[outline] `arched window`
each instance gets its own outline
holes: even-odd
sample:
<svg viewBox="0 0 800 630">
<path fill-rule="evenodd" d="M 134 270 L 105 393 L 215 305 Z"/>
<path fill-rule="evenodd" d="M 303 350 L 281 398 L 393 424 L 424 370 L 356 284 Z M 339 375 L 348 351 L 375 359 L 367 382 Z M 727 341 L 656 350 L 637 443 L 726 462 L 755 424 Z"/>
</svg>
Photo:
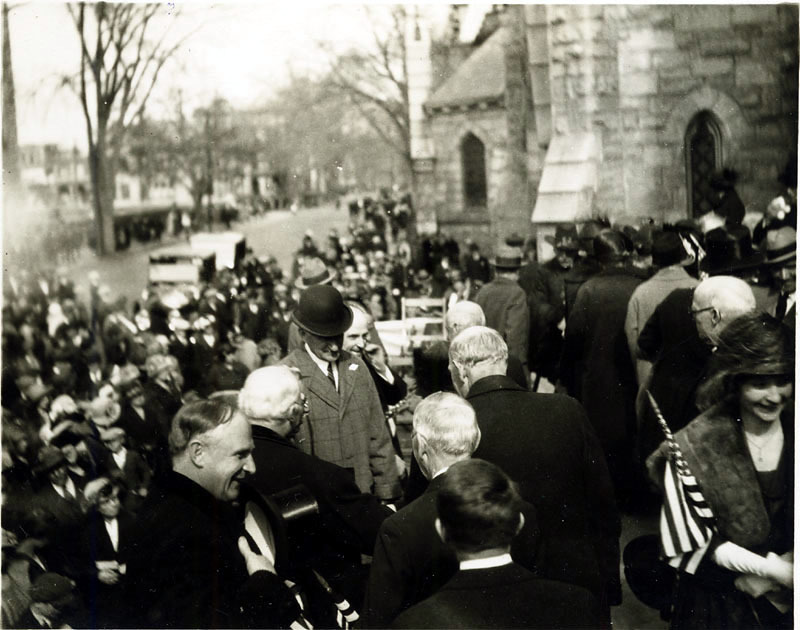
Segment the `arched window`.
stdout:
<svg viewBox="0 0 800 630">
<path fill-rule="evenodd" d="M 485 150 L 483 142 L 472 133 L 468 133 L 463 140 L 461 146 L 462 170 L 464 197 L 464 206 L 466 210 L 485 209 L 487 204 L 487 186 L 485 160 Z"/>
<path fill-rule="evenodd" d="M 722 137 L 718 123 L 713 114 L 707 111 L 702 111 L 693 118 L 688 127 L 685 140 L 687 184 L 690 216 L 694 217 L 701 216 L 712 209 L 715 196 L 710 184 L 712 174 L 722 166 Z"/>
</svg>

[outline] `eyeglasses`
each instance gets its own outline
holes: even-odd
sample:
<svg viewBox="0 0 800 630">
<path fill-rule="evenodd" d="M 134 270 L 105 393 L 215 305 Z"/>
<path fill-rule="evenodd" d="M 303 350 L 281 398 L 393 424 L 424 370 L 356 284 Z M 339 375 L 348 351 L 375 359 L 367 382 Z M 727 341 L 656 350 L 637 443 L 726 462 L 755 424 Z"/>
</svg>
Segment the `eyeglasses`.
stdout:
<svg viewBox="0 0 800 630">
<path fill-rule="evenodd" d="M 689 314 L 693 317 L 696 317 L 696 315 L 705 311 L 714 310 L 715 310 L 715 307 L 711 306 L 712 307 L 707 307 L 699 309 L 694 309 L 690 307 L 689 312 L 688 310 Z"/>
</svg>

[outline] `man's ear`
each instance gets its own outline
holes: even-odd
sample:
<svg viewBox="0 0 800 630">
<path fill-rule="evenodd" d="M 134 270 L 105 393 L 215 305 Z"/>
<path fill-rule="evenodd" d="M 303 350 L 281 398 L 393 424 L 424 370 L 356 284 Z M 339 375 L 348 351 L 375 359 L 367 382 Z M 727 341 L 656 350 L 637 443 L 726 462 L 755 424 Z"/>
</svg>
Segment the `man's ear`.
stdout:
<svg viewBox="0 0 800 630">
<path fill-rule="evenodd" d="M 523 513 L 521 511 L 519 514 L 519 523 L 517 527 L 516 533 L 517 535 L 521 531 L 524 526 L 525 522 L 525 518 Z"/>
<path fill-rule="evenodd" d="M 447 535 L 446 530 L 443 525 L 440 519 L 437 517 L 435 521 L 435 528 L 438 534 L 442 541 L 446 544 L 447 542 Z"/>
<path fill-rule="evenodd" d="M 198 439 L 193 439 L 190 443 L 188 449 L 189 456 L 192 462 L 196 467 L 201 468 L 205 465 L 206 447 L 204 443 Z"/>
</svg>

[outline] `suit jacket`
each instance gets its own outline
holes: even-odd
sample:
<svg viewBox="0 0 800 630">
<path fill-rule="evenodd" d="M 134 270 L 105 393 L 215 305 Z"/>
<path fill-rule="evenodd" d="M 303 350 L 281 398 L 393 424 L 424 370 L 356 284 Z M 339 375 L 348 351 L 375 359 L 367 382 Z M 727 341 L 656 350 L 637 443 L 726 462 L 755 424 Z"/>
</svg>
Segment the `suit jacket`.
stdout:
<svg viewBox="0 0 800 630">
<path fill-rule="evenodd" d="M 143 487 L 148 487 L 152 476 L 151 470 L 139 453 L 131 449 L 127 449 L 126 456 L 126 460 L 123 468 L 120 468 L 109 450 L 105 455 L 103 466 L 108 475 L 116 478 L 122 480 L 128 490 L 137 490 Z"/>
<path fill-rule="evenodd" d="M 525 391 L 505 376 L 497 375 L 477 380 L 466 397 L 475 410 L 481 433 L 481 441 L 473 456 L 497 464 L 518 484 L 521 497 L 535 506 L 542 535 L 542 565 L 544 577 L 587 587 L 602 602 L 616 603 L 621 598 L 619 576 L 619 539 L 621 526 L 609 473 L 598 438 L 588 421 L 581 405 L 570 397 L 554 394 L 542 394 Z"/>
<path fill-rule="evenodd" d="M 363 361 L 346 351 L 342 351 L 337 366 L 339 377 L 338 392 L 304 349 L 292 351 L 281 363 L 296 368 L 300 371 L 302 387 L 308 399 L 310 410 L 308 421 L 303 423 L 295 441 L 303 451 L 353 471 L 356 483 L 362 492 L 371 492 L 382 499 L 394 499 L 401 494 L 392 443 L 375 386 Z"/>
<path fill-rule="evenodd" d="M 652 368 L 649 389 L 659 406 L 671 430 L 675 432 L 682 428 L 700 413 L 695 403 L 695 393 L 705 374 L 706 367 L 712 354 L 710 346 L 700 338 L 690 310 L 693 297 L 693 289 L 686 288 L 673 291 L 658 305 L 639 336 L 638 344 L 641 355 L 654 363 Z M 637 451 L 642 464 L 665 438 L 652 407 L 647 403 L 644 408 L 643 418 L 637 437 Z"/>
<path fill-rule="evenodd" d="M 484 569 L 461 570 L 434 595 L 406 611 L 393 622 L 391 628 L 538 628 L 549 630 L 556 628 L 590 628 L 603 626 L 595 598 L 585 589 L 555 581 L 540 578 L 516 563 Z"/>
<path fill-rule="evenodd" d="M 127 619 L 131 627 L 152 628 L 228 628 L 253 626 L 252 606 L 258 608 L 261 616 L 259 627 L 287 627 L 297 615 L 296 603 L 279 576 L 262 570 L 249 577 L 244 560 L 238 548 L 238 540 L 245 532 L 242 512 L 232 504 L 219 501 L 199 485 L 181 474 L 170 471 L 152 491 L 136 518 L 128 565 Z M 277 553 L 275 567 L 279 573 L 282 569 L 281 555 Z"/>
<path fill-rule="evenodd" d="M 127 621 L 122 613 L 124 608 L 125 576 L 121 576 L 120 581 L 114 585 L 106 585 L 99 580 L 97 563 L 115 561 L 121 564 L 127 564 L 133 532 L 133 517 L 122 510 L 117 516 L 118 532 L 118 549 L 114 549 L 102 516 L 95 512 L 90 512 L 84 524 L 80 542 L 81 558 L 84 564 L 80 568 L 78 583 L 89 612 L 91 627 L 121 627 Z"/>
<path fill-rule="evenodd" d="M 121 413 L 116 425 L 124 429 L 126 433 L 127 443 L 131 448 L 149 450 L 153 449 L 156 446 L 160 430 L 159 426 L 146 415 L 143 417 L 132 407 L 128 400 L 122 402 L 121 407 Z"/>
<path fill-rule="evenodd" d="M 44 486 L 37 492 L 32 501 L 33 510 L 43 513 L 46 526 L 47 537 L 50 542 L 48 549 L 48 563 L 52 566 L 51 570 L 62 573 L 73 573 L 75 569 L 74 565 L 76 546 L 79 534 L 79 529 L 84 517 L 82 509 L 83 498 L 76 483 L 77 498 L 73 500 L 61 497 L 49 482 L 45 482 Z"/>
<path fill-rule="evenodd" d="M 361 553 L 371 555 L 380 525 L 393 512 L 372 495 L 361 492 L 355 483 L 352 472 L 303 452 L 287 440 L 268 428 L 253 424 L 252 429 L 255 446 L 253 454 L 257 471 L 250 477 L 250 483 L 262 494 L 268 496 L 302 483 L 315 498 L 319 506 L 319 516 L 297 520 L 288 525 L 289 556 L 295 566 L 315 569 L 356 604 L 360 602 L 364 591 L 357 594 L 350 593 L 353 582 L 355 590 L 360 587 L 358 576 L 361 566 Z"/>
<path fill-rule="evenodd" d="M 518 358 L 525 366 L 528 356 L 529 328 L 529 313 L 526 294 L 516 281 L 501 277 L 496 277 L 493 281 L 481 288 L 477 295 L 475 300 L 482 308 L 486 317 L 486 325 L 498 331 L 508 345 L 508 352 Z"/>
<path fill-rule="evenodd" d="M 398 614 L 433 594 L 458 571 L 458 562 L 452 550 L 444 544 L 435 529 L 436 509 L 436 494 L 446 472 L 432 479 L 423 495 L 384 521 L 375 546 L 362 616 L 362 627 L 369 628 L 387 627 Z M 536 569 L 539 552 L 539 532 L 533 507 L 526 503 L 522 511 L 526 516 L 525 525 L 512 546 L 512 554 L 516 560 L 531 569 Z"/>
</svg>

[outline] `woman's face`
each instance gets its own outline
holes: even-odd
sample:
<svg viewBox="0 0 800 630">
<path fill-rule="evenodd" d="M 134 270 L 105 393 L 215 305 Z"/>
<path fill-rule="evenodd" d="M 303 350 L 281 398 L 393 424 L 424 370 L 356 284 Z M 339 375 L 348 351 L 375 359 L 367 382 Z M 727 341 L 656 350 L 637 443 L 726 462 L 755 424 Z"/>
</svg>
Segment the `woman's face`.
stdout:
<svg viewBox="0 0 800 630">
<path fill-rule="evenodd" d="M 791 398 L 793 391 L 793 385 L 789 376 L 767 375 L 747 378 L 742 384 L 739 395 L 740 415 L 748 416 L 766 423 L 771 423 L 779 420 L 782 412 Z"/>
</svg>

